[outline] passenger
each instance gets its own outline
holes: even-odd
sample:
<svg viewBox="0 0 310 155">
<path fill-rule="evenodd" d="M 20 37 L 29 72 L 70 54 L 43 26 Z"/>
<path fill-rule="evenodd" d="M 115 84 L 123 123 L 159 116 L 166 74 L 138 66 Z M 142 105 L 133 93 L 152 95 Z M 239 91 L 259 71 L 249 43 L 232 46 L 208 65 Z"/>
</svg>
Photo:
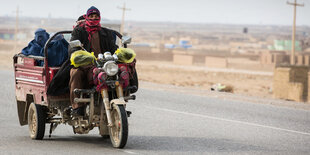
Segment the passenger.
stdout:
<svg viewBox="0 0 310 155">
<path fill-rule="evenodd" d="M 30 42 L 29 43 L 27 47 L 23 48 L 21 53 L 25 55 L 26 56 L 30 55 L 39 56 L 43 56 L 44 53 L 42 52 L 45 44 L 49 38 L 50 37 L 48 33 L 47 33 L 45 29 L 40 28 L 35 31 L 35 38 Z"/>
<path fill-rule="evenodd" d="M 87 11 L 85 18 L 85 24 L 80 25 L 75 27 L 72 33 L 71 41 L 78 40 L 82 43 L 84 48 L 89 52 L 94 52 L 95 56 L 98 57 L 98 54 L 102 53 L 109 51 L 113 54 L 117 50 L 118 46 L 115 43 L 115 32 L 106 28 L 101 27 L 100 22 L 101 18 L 100 17 L 100 11 L 96 7 L 92 6 Z M 70 72 L 70 79 L 69 83 L 70 95 L 70 100 L 73 108 L 72 115 L 84 115 L 84 107 L 83 109 L 84 104 L 79 103 L 74 103 L 74 98 L 77 97 L 73 91 L 78 88 L 79 89 L 84 89 L 89 87 L 92 80 L 92 73 L 93 65 L 89 65 L 87 66 L 73 67 Z M 73 48 L 69 51 L 72 53 L 78 49 Z"/>
<path fill-rule="evenodd" d="M 85 22 L 85 16 L 87 15 L 83 14 L 85 15 L 81 15 L 76 22 L 76 25 L 72 27 L 74 28 L 78 26 L 84 26 Z"/>
<path fill-rule="evenodd" d="M 58 67 L 62 65 L 64 61 L 68 58 L 68 43 L 63 37 L 63 35 L 58 35 L 50 42 L 49 43 L 47 47 L 48 49 L 48 66 L 51 67 Z M 46 31 L 45 29 L 40 28 L 35 31 L 35 38 L 29 43 L 27 47 L 23 48 L 22 52 L 20 52 L 26 56 L 31 55 L 36 56 L 40 56 L 44 57 L 44 47 L 50 36 Z M 36 60 L 36 65 L 38 66 L 42 66 L 44 65 L 44 61 L 42 60 Z"/>
</svg>

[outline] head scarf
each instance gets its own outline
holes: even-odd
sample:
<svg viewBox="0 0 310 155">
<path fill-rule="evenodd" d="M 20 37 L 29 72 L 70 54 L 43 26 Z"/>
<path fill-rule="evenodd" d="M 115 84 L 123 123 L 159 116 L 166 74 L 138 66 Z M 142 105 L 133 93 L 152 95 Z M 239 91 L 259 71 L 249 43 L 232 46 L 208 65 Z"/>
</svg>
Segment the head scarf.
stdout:
<svg viewBox="0 0 310 155">
<path fill-rule="evenodd" d="M 36 30 L 35 33 L 35 40 L 41 47 L 45 47 L 44 46 L 46 42 L 49 38 L 49 34 L 47 33 L 45 29 L 40 28 Z"/>
<path fill-rule="evenodd" d="M 85 18 L 85 25 L 86 31 L 87 31 L 89 35 L 88 36 L 88 40 L 91 41 L 91 37 L 95 32 L 99 31 L 101 27 L 100 22 L 101 18 L 100 16 L 100 12 L 96 7 L 92 6 L 93 7 L 90 7 L 87 11 Z M 89 15 L 91 15 L 92 14 L 97 14 L 99 17 L 99 19 L 89 19 Z"/>
</svg>

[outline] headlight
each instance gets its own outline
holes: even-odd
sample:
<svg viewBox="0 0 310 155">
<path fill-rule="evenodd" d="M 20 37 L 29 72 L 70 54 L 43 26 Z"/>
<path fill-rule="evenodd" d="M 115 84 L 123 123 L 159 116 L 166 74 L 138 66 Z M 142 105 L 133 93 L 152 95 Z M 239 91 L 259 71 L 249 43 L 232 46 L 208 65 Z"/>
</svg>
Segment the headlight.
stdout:
<svg viewBox="0 0 310 155">
<path fill-rule="evenodd" d="M 118 70 L 118 65 L 113 61 L 108 61 L 104 64 L 103 69 L 107 74 L 107 75 L 111 76 L 115 76 L 113 75 L 117 74 Z"/>
</svg>

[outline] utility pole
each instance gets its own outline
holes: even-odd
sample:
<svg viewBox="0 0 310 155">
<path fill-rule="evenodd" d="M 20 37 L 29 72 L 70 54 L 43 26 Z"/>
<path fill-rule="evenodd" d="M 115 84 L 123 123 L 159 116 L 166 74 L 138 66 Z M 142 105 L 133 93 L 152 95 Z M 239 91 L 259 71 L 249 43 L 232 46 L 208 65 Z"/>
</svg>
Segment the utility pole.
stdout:
<svg viewBox="0 0 310 155">
<path fill-rule="evenodd" d="M 288 5 L 293 5 L 294 7 L 294 14 L 293 21 L 292 40 L 292 44 L 291 59 L 291 65 L 295 65 L 295 41 L 296 25 L 296 7 L 299 6 L 303 7 L 305 5 L 303 4 L 298 4 L 297 1 L 298 0 L 294 0 L 294 3 L 287 2 Z"/>
<path fill-rule="evenodd" d="M 16 11 L 16 18 L 15 31 L 14 38 L 15 42 L 14 47 L 14 53 L 16 51 L 17 47 L 17 38 L 18 32 L 19 18 L 19 6 L 17 6 Z"/>
<path fill-rule="evenodd" d="M 123 36 L 124 30 L 124 23 L 125 15 L 125 11 L 129 11 L 132 9 L 126 8 L 126 2 L 125 4 L 124 2 L 123 7 L 118 7 L 118 9 L 122 9 L 123 13 L 122 11 L 122 19 L 120 32 Z"/>
</svg>

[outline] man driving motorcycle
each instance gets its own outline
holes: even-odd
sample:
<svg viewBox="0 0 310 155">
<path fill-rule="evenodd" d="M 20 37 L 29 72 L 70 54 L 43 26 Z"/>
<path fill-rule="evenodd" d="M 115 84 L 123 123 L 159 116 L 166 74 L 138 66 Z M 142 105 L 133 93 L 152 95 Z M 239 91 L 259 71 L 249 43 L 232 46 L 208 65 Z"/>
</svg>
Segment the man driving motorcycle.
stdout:
<svg viewBox="0 0 310 155">
<path fill-rule="evenodd" d="M 100 17 L 100 11 L 96 7 L 92 6 L 87 11 L 85 18 L 85 23 L 79 25 L 75 27 L 72 33 L 71 41 L 76 40 L 80 40 L 80 41 L 85 49 L 90 52 L 94 52 L 95 56 L 98 57 L 98 54 L 102 53 L 109 51 L 113 54 L 117 50 L 118 46 L 115 43 L 115 32 L 106 28 L 101 27 L 100 22 L 101 18 Z M 73 109 L 72 114 L 75 115 L 83 115 L 84 111 L 83 104 L 79 104 L 74 102 L 74 98 L 79 96 L 74 93 L 74 89 L 83 89 L 87 88 L 91 85 L 93 65 L 86 65 L 88 66 L 73 67 L 70 71 L 70 79 L 69 83 L 70 95 L 70 100 Z M 74 52 L 79 49 L 73 48 L 69 51 L 70 54 Z"/>
</svg>

